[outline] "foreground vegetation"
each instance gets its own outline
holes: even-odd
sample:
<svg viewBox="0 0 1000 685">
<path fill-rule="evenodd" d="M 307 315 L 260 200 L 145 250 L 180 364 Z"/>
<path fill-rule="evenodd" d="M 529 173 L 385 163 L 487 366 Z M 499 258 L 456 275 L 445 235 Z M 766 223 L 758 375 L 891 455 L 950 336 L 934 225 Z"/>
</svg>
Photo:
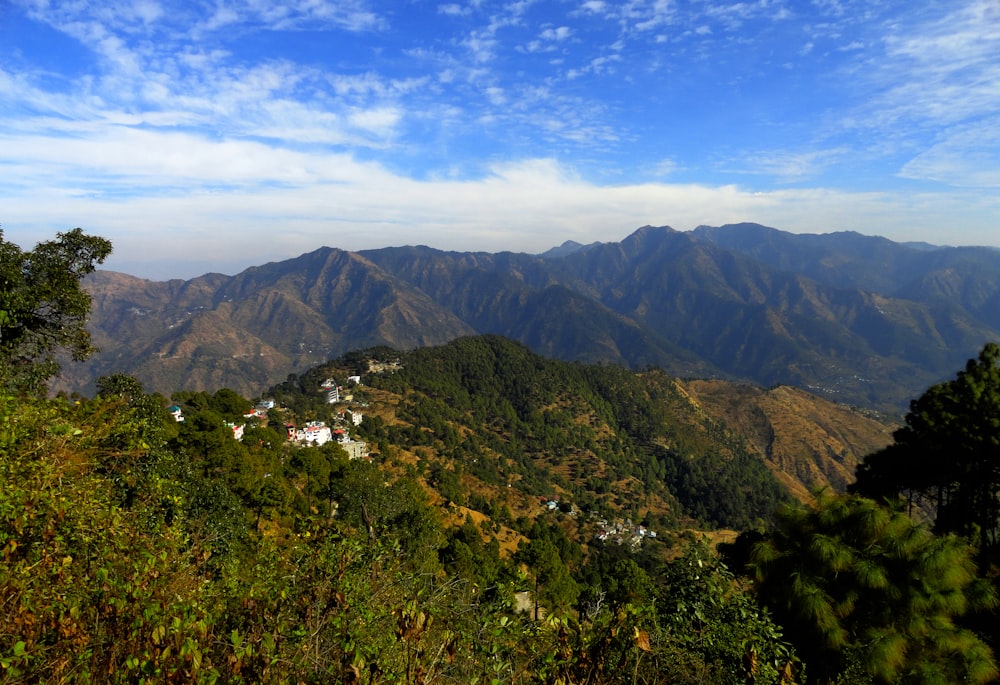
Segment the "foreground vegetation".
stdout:
<svg viewBox="0 0 1000 685">
<path fill-rule="evenodd" d="M 997 609 L 993 568 L 997 522 L 989 493 L 1000 393 L 1000 349 L 990 345 L 956 380 L 933 388 L 914 405 L 893 447 L 867 461 L 856 494 L 824 493 L 808 506 L 794 504 L 724 426 L 681 412 L 676 387 L 661 373 L 549 363 L 498 337 L 473 338 L 403 356 L 386 349 L 353 354 L 272 389 L 280 405 L 262 418 L 244 419 L 250 402 L 231 391 L 176 393 L 169 401 L 122 374 L 98 379 L 95 398 L 45 398 L 44 382 L 56 370 L 54 352 L 67 346 L 85 352 L 77 282 L 104 250 L 80 255 L 72 245 L 96 246 L 75 232 L 44 252 L 67 258 L 63 298 L 6 297 L 0 323 L 5 342 L 0 419 L 0 676 L 2 682 L 599 683 L 831 684 L 992 682 L 999 675 L 990 647 Z M 315 391 L 325 376 L 396 355 L 403 362 L 390 373 L 366 375 L 355 399 L 367 414 L 358 430 L 374 449 L 374 458 L 350 460 L 336 443 L 305 447 L 287 442 L 283 424 L 333 416 Z M 597 542 L 593 530 L 613 519 L 660 529 L 660 536 L 619 544 Z M 914 445 L 946 445 L 952 458 L 920 451 L 923 478 L 892 478 L 891 464 Z M 698 532 L 722 525 L 748 531 L 720 557 Z M 72 306 L 58 336 L 31 335 L 34 318 L 58 315 L 62 302 Z M 8 280 L 32 267 L 31 254 L 7 246 L 0 254 Z M 172 402 L 181 404 L 187 420 L 178 424 L 164 410 Z M 967 491 L 990 507 L 958 507 Z M 226 422 L 247 422 L 241 442 Z"/>
<path fill-rule="evenodd" d="M 463 682 L 620 682 L 627 676 L 640 682 L 742 682 L 753 672 L 760 682 L 789 682 L 797 663 L 776 626 L 704 545 L 690 542 L 673 562 L 615 549 L 583 556 L 559 527 L 536 522 L 531 539 L 511 558 L 503 558 L 496 541 L 471 522 L 447 530 L 417 484 L 404 476 L 387 483 L 385 473 L 364 461 L 349 462 L 333 450 L 303 447 L 268 465 L 273 446 L 233 442 L 231 466 L 195 449 L 174 449 L 180 435 L 167 439 L 164 423 L 144 397 L 112 395 L 84 401 L 6 401 L 0 420 L 0 476 L 6 485 L 0 498 L 0 599 L 7 618 L 0 630 L 0 666 L 6 682 Z M 324 510 L 294 512 L 287 494 L 303 485 L 307 469 L 327 469 L 340 506 L 333 521 Z M 531 589 L 550 610 L 542 619 L 515 610 L 515 591 Z M 239 484 L 253 468 L 268 468 L 275 491 L 241 489 Z"/>
</svg>

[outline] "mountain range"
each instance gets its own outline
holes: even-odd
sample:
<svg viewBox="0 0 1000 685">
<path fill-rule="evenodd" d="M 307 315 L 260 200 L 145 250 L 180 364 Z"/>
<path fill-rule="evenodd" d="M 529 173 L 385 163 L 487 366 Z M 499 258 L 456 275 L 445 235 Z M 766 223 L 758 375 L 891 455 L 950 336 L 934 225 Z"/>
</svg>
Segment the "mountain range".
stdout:
<svg viewBox="0 0 1000 685">
<path fill-rule="evenodd" d="M 904 244 L 848 232 L 801 236 L 751 223 L 682 231 L 645 226 L 619 242 L 581 244 L 568 242 L 543 254 L 451 252 L 413 245 L 355 252 L 325 247 L 289 260 L 253 267 L 235 275 L 207 274 L 191 280 L 150 281 L 106 270 L 95 273 L 84 283 L 94 299 L 90 330 L 101 352 L 84 365 L 68 364 L 55 389 L 87 392 L 96 376 L 120 371 L 135 375 L 151 390 L 231 388 L 250 396 L 285 378 L 351 350 L 380 345 L 409 350 L 475 334 L 497 334 L 513 339 L 550 358 L 642 368 L 657 366 L 676 376 L 738 380 L 761 386 L 791 385 L 846 403 L 898 413 L 927 386 L 953 374 L 989 340 L 1000 340 L 1000 251 L 990 248 Z"/>
</svg>

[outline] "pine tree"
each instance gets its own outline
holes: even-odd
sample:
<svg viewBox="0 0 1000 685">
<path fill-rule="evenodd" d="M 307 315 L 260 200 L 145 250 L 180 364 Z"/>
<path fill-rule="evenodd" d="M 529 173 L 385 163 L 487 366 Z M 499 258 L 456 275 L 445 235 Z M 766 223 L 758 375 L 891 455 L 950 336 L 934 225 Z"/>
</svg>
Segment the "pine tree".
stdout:
<svg viewBox="0 0 1000 685">
<path fill-rule="evenodd" d="M 932 386 L 919 398 L 912 402 L 903 427 L 894 433 L 894 444 L 866 458 L 857 470 L 857 482 L 851 489 L 858 494 L 878 499 L 903 495 L 912 504 L 923 505 L 932 512 L 937 532 L 952 532 L 971 537 L 985 549 L 997 545 L 1000 520 L 1000 344 L 988 343 L 976 359 L 971 359 L 955 379 Z"/>
<path fill-rule="evenodd" d="M 988 646 L 972 632 L 959 626 L 955 620 L 968 612 L 994 606 L 997 600 L 986 582 L 978 578 L 970 545 L 954 535 L 936 536 L 901 511 L 884 508 L 872 500 L 853 495 L 821 496 L 812 508 L 790 508 L 782 513 L 775 534 L 754 547 L 753 560 L 760 598 L 770 607 L 793 640 L 811 675 L 829 683 L 855 660 L 876 682 L 927 685 L 934 683 L 985 683 L 999 674 Z"/>
</svg>

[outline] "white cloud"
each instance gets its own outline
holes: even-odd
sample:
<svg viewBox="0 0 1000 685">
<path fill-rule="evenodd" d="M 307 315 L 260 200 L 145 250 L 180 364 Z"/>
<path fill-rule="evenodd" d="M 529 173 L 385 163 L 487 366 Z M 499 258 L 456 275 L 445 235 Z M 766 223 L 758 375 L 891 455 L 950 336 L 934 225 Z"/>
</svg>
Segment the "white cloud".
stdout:
<svg viewBox="0 0 1000 685">
<path fill-rule="evenodd" d="M 884 42 L 885 56 L 871 73 L 871 78 L 884 87 L 883 94 L 873 102 L 873 108 L 879 112 L 878 123 L 892 123 L 900 120 L 925 121 L 948 124 L 1000 110 L 1000 13 L 1000 5 L 989 0 L 969 3 L 926 24 L 898 27 L 886 37 Z"/>
<path fill-rule="evenodd" d="M 842 229 L 942 242 L 941 227 L 959 221 L 996 242 L 993 223 L 982 219 L 983 210 L 996 211 L 996 200 L 960 195 L 889 195 L 816 189 L 757 192 L 743 187 L 653 183 L 618 186 L 594 186 L 549 158 L 498 165 L 482 179 L 418 181 L 394 175 L 375 165 L 359 164 L 346 157 L 317 157 L 257 148 L 258 156 L 242 145 L 229 152 L 213 149 L 210 160 L 200 160 L 197 149 L 177 159 L 191 173 L 205 173 L 196 166 L 215 167 L 221 179 L 257 174 L 272 181 L 311 177 L 311 183 L 255 184 L 221 193 L 205 189 L 141 199 L 99 197 L 38 186 L 4 199 L 6 232 L 10 240 L 28 244 L 75 225 L 111 239 L 117 250 L 107 268 L 116 269 L 116 263 L 148 264 L 140 275 L 193 276 L 183 262 L 210 254 L 225 254 L 234 269 L 292 256 L 326 245 L 354 250 L 404 244 L 426 244 L 443 249 L 540 252 L 567 239 L 585 242 L 620 239 L 639 226 L 668 224 L 683 230 L 699 225 L 754 220 L 788 230 L 822 232 Z M 230 156 L 229 169 L 218 168 L 223 156 Z"/>
<path fill-rule="evenodd" d="M 653 167 L 653 174 L 660 177 L 665 177 L 675 173 L 679 170 L 679 166 L 676 160 L 669 158 L 665 158 L 657 162 Z"/>
<path fill-rule="evenodd" d="M 498 42 L 492 34 L 488 32 L 475 32 L 462 41 L 462 45 L 471 53 L 473 60 L 477 63 L 486 63 L 492 61 Z"/>
<path fill-rule="evenodd" d="M 507 100 L 503 88 L 492 86 L 485 89 L 486 94 L 491 103 L 498 106 L 506 104 Z"/>
<path fill-rule="evenodd" d="M 635 23 L 634 28 L 639 31 L 646 31 L 671 23 L 675 16 L 671 0 L 653 0 L 651 5 L 645 18 Z"/>
<path fill-rule="evenodd" d="M 562 26 L 555 28 L 547 28 L 541 32 L 540 37 L 545 40 L 556 41 L 566 40 L 571 34 L 571 29 L 566 26 Z"/>
<path fill-rule="evenodd" d="M 582 3 L 580 7 L 584 11 L 590 13 L 603 13 L 607 7 L 607 3 L 603 0 L 588 0 Z"/>
<path fill-rule="evenodd" d="M 449 3 L 449 4 L 438 5 L 438 13 L 450 16 L 466 16 L 472 13 L 471 7 L 466 6 L 464 7 L 456 3 Z"/>
<path fill-rule="evenodd" d="M 560 26 L 555 28 L 551 27 L 546 28 L 539 33 L 537 39 L 530 41 L 519 49 L 523 52 L 529 53 L 550 52 L 556 52 L 558 43 L 565 41 L 572 35 L 572 30 L 566 26 Z"/>
</svg>

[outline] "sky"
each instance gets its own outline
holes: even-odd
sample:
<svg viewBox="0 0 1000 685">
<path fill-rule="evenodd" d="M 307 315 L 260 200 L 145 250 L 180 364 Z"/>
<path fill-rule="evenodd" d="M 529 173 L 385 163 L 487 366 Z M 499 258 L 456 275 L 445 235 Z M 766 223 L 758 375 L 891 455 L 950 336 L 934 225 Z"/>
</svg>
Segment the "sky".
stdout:
<svg viewBox="0 0 1000 685">
<path fill-rule="evenodd" d="M 747 0 L 462 0 L 443 2 L 419 0 L 0 0 L 0 228 L 5 239 L 26 248 L 74 227 L 111 239 L 116 250 L 104 267 L 152 279 L 188 278 L 212 271 L 229 273 L 329 246 L 349 250 L 420 244 L 446 250 L 540 252 L 564 242 L 619 241 L 643 225 L 693 227 L 750 221 L 801 234 L 851 230 L 901 241 L 1000 246 L 1000 3 L 996 0 Z"/>
</svg>

